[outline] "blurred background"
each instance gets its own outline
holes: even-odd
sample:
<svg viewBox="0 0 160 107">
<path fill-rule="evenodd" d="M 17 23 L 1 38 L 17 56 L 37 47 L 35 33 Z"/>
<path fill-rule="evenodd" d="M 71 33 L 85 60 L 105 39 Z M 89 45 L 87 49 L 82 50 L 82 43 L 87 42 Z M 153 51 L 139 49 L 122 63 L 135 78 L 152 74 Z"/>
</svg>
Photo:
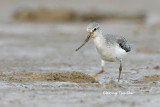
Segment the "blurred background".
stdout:
<svg viewBox="0 0 160 107">
<path fill-rule="evenodd" d="M 123 90 L 130 90 L 136 92 L 135 96 L 129 96 L 125 97 L 121 96 L 116 97 L 102 96 L 102 91 L 107 89 L 103 85 L 113 79 L 114 81 L 118 77 L 118 73 L 117 69 L 119 65 L 114 63 L 107 64 L 105 68 L 109 75 L 102 75 L 99 80 L 102 85 L 103 86 L 98 87 L 90 85 L 84 86 L 78 86 L 72 83 L 68 83 L 66 87 L 63 83 L 56 85 L 53 82 L 46 85 L 53 90 L 58 87 L 63 87 L 61 90 L 54 93 L 56 95 L 47 97 L 48 93 L 54 94 L 46 87 L 49 91 L 42 92 L 42 88 L 46 83 L 41 84 L 37 83 L 31 85 L 19 83 L 13 85 L 6 82 L 1 82 L 5 88 L 1 87 L 0 99 L 2 106 L 11 104 L 15 106 L 20 104 L 26 107 L 23 100 L 31 99 L 29 95 L 35 94 L 33 98 L 35 102 L 31 102 L 29 103 L 41 106 L 46 105 L 54 105 L 52 104 L 63 105 L 67 104 L 72 105 L 76 103 L 79 105 L 88 105 L 92 104 L 95 106 L 104 106 L 107 104 L 112 106 L 116 105 L 113 100 L 117 99 L 117 105 L 129 105 L 133 106 L 138 105 L 145 105 L 146 107 L 155 104 L 157 98 L 156 94 L 160 92 L 158 86 L 160 86 L 160 82 L 152 83 L 154 81 L 160 80 L 160 61 L 159 63 L 160 55 L 160 10 L 160 0 L 0 0 L 0 80 L 4 79 L 1 74 L 6 73 L 19 72 L 24 73 L 28 72 L 37 73 L 75 71 L 82 72 L 91 75 L 99 71 L 100 69 L 100 59 L 96 51 L 92 40 L 83 47 L 80 51 L 75 53 L 75 49 L 84 41 L 87 35 L 86 28 L 88 24 L 94 21 L 100 23 L 105 33 L 117 34 L 122 35 L 134 46 L 133 50 L 124 60 L 124 73 L 121 78 L 126 87 Z M 16 91 L 14 97 L 9 99 L 6 97 L 14 91 L 7 92 L 8 90 L 15 89 L 23 90 L 25 86 L 31 89 L 39 90 L 39 92 L 44 94 L 43 98 L 32 91 L 25 95 L 25 96 L 22 100 L 23 93 Z M 82 93 L 76 87 L 87 88 L 88 92 Z M 63 98 L 62 94 L 64 94 L 70 98 L 68 103 Z M 90 96 L 85 100 L 81 99 L 81 97 L 86 95 Z M 94 97 L 100 99 L 94 102 L 90 99 Z M 147 92 L 153 96 L 143 97 Z M 50 98 L 58 97 L 55 102 L 50 99 Z M 140 97 L 145 100 L 140 101 L 136 98 Z M 153 77 L 149 77 L 148 75 L 157 75 Z M 151 98 L 155 100 L 153 101 L 149 102 Z M 147 85 L 143 84 L 148 80 Z M 41 101 L 38 105 L 36 102 Z M 12 83 L 12 79 L 8 78 Z M 154 85 L 154 89 L 150 87 Z M 74 93 L 71 95 L 66 93 Z M 128 103 L 128 99 L 132 99 Z M 62 98 L 63 103 L 60 103 Z M 69 90 L 64 91 L 67 88 Z M 101 90 L 101 91 L 96 91 L 94 90 Z M 119 100 L 123 99 L 123 101 Z"/>
<path fill-rule="evenodd" d="M 82 43 L 85 38 L 87 34 L 86 30 L 86 26 L 91 22 L 95 21 L 100 23 L 103 28 L 105 33 L 109 33 L 123 35 L 134 45 L 134 50 L 135 52 L 144 54 L 149 53 L 149 54 L 156 53 L 154 54 L 160 53 L 160 49 L 158 48 L 160 40 L 159 34 L 160 34 L 159 28 L 160 26 L 160 13 L 159 8 L 160 0 L 154 0 L 152 1 L 148 0 L 142 1 L 134 0 L 123 0 L 119 1 L 115 0 L 104 0 L 98 1 L 94 0 L 82 1 L 78 1 L 70 0 L 66 1 L 60 0 L 22 0 L 4 0 L 6 1 L 0 0 L 0 15 L 1 13 L 0 22 L 0 37 L 1 59 L 8 58 L 3 61 L 11 59 L 11 60 L 15 59 L 22 60 L 25 58 L 29 58 L 26 60 L 32 60 L 38 58 L 41 60 L 47 60 L 46 62 L 47 64 L 56 65 L 56 70 L 61 70 L 57 67 L 62 65 L 62 71 L 64 70 L 71 69 L 70 65 L 80 63 L 80 60 L 76 63 L 78 57 L 89 57 L 88 54 L 96 55 L 93 49 L 92 43 L 90 43 L 84 49 L 75 55 L 74 50 Z M 29 69 L 32 64 L 28 64 L 20 65 L 26 62 L 17 62 L 15 66 L 19 68 L 15 70 L 19 71 L 21 67 L 29 65 Z M 47 57 L 52 58 L 49 63 Z M 11 67 L 12 70 L 14 68 L 7 65 L 7 69 Z M 6 66 L 2 62 L 1 66 Z M 42 61 L 39 61 L 36 63 L 40 63 Z M 2 68 L 0 69 L 6 69 L 6 67 Z M 94 60 L 99 60 L 95 58 Z M 8 63 L 13 63 L 12 61 Z M 89 51 L 93 50 L 93 52 Z"/>
</svg>

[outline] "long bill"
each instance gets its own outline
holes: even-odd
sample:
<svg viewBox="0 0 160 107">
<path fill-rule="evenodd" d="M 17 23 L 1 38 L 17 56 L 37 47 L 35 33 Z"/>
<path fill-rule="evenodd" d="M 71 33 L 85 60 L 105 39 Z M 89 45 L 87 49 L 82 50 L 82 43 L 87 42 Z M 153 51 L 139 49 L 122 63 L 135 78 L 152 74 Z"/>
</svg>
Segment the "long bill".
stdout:
<svg viewBox="0 0 160 107">
<path fill-rule="evenodd" d="M 90 32 L 83 44 L 78 48 L 75 50 L 77 51 L 82 47 L 92 38 L 92 34 Z"/>
</svg>

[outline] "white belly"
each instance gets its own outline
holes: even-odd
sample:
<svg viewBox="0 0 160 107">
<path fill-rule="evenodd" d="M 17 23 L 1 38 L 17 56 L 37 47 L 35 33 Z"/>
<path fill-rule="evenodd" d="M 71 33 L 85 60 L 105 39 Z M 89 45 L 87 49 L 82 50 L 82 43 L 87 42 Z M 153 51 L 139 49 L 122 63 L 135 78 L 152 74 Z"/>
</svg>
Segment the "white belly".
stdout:
<svg viewBox="0 0 160 107">
<path fill-rule="evenodd" d="M 117 45 L 109 44 L 108 45 L 104 42 L 101 40 L 97 40 L 99 39 L 95 40 L 94 41 L 94 42 L 96 46 L 98 52 L 100 56 L 103 60 L 112 62 L 115 61 L 121 60 L 123 56 L 125 56 L 127 54 L 126 51 L 121 48 Z"/>
<path fill-rule="evenodd" d="M 124 56 L 126 55 L 126 51 L 122 49 L 118 46 L 113 47 L 109 46 L 104 47 L 106 48 L 102 47 L 104 48 L 98 48 L 97 46 L 97 50 L 103 60 L 108 61 L 112 61 L 110 62 L 121 60 L 123 57 Z"/>
</svg>

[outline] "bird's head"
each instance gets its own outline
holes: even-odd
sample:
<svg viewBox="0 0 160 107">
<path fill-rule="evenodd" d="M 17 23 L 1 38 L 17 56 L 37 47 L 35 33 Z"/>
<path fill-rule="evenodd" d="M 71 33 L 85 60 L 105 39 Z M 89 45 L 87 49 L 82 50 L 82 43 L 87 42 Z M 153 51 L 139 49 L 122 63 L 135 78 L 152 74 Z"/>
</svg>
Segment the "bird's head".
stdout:
<svg viewBox="0 0 160 107">
<path fill-rule="evenodd" d="M 87 32 L 89 33 L 83 44 L 78 48 L 75 50 L 78 51 L 82 46 L 86 45 L 84 44 L 86 43 L 92 38 L 94 38 L 100 34 L 98 33 L 102 33 L 100 26 L 98 23 L 92 22 L 94 23 L 90 23 L 87 27 Z"/>
<path fill-rule="evenodd" d="M 91 23 L 87 26 L 87 32 L 89 33 L 88 37 L 89 35 L 89 39 L 94 38 L 96 37 L 98 33 L 101 33 L 101 29 L 99 24 L 95 22 Z"/>
</svg>

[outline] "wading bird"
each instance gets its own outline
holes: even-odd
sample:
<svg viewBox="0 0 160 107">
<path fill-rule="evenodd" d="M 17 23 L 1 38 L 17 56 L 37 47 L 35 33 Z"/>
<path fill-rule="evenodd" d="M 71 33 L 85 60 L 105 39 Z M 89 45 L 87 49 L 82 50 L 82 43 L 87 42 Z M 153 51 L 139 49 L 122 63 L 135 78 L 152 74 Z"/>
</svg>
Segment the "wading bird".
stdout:
<svg viewBox="0 0 160 107">
<path fill-rule="evenodd" d="M 78 48 L 75 50 L 77 51 L 87 42 L 92 38 L 93 38 L 93 40 L 99 55 L 100 55 L 101 59 L 101 71 L 93 75 L 94 77 L 98 77 L 98 74 L 100 74 L 104 72 L 104 66 L 106 61 L 111 62 L 119 61 L 120 64 L 119 69 L 119 73 L 118 82 L 120 81 L 120 77 L 122 69 L 122 58 L 129 52 L 130 52 L 132 47 L 123 36 L 117 35 L 107 34 L 103 34 L 101 27 L 98 23 L 92 22 L 94 23 L 90 23 L 87 27 L 87 32 L 89 33 L 86 39 L 82 45 Z"/>
</svg>

